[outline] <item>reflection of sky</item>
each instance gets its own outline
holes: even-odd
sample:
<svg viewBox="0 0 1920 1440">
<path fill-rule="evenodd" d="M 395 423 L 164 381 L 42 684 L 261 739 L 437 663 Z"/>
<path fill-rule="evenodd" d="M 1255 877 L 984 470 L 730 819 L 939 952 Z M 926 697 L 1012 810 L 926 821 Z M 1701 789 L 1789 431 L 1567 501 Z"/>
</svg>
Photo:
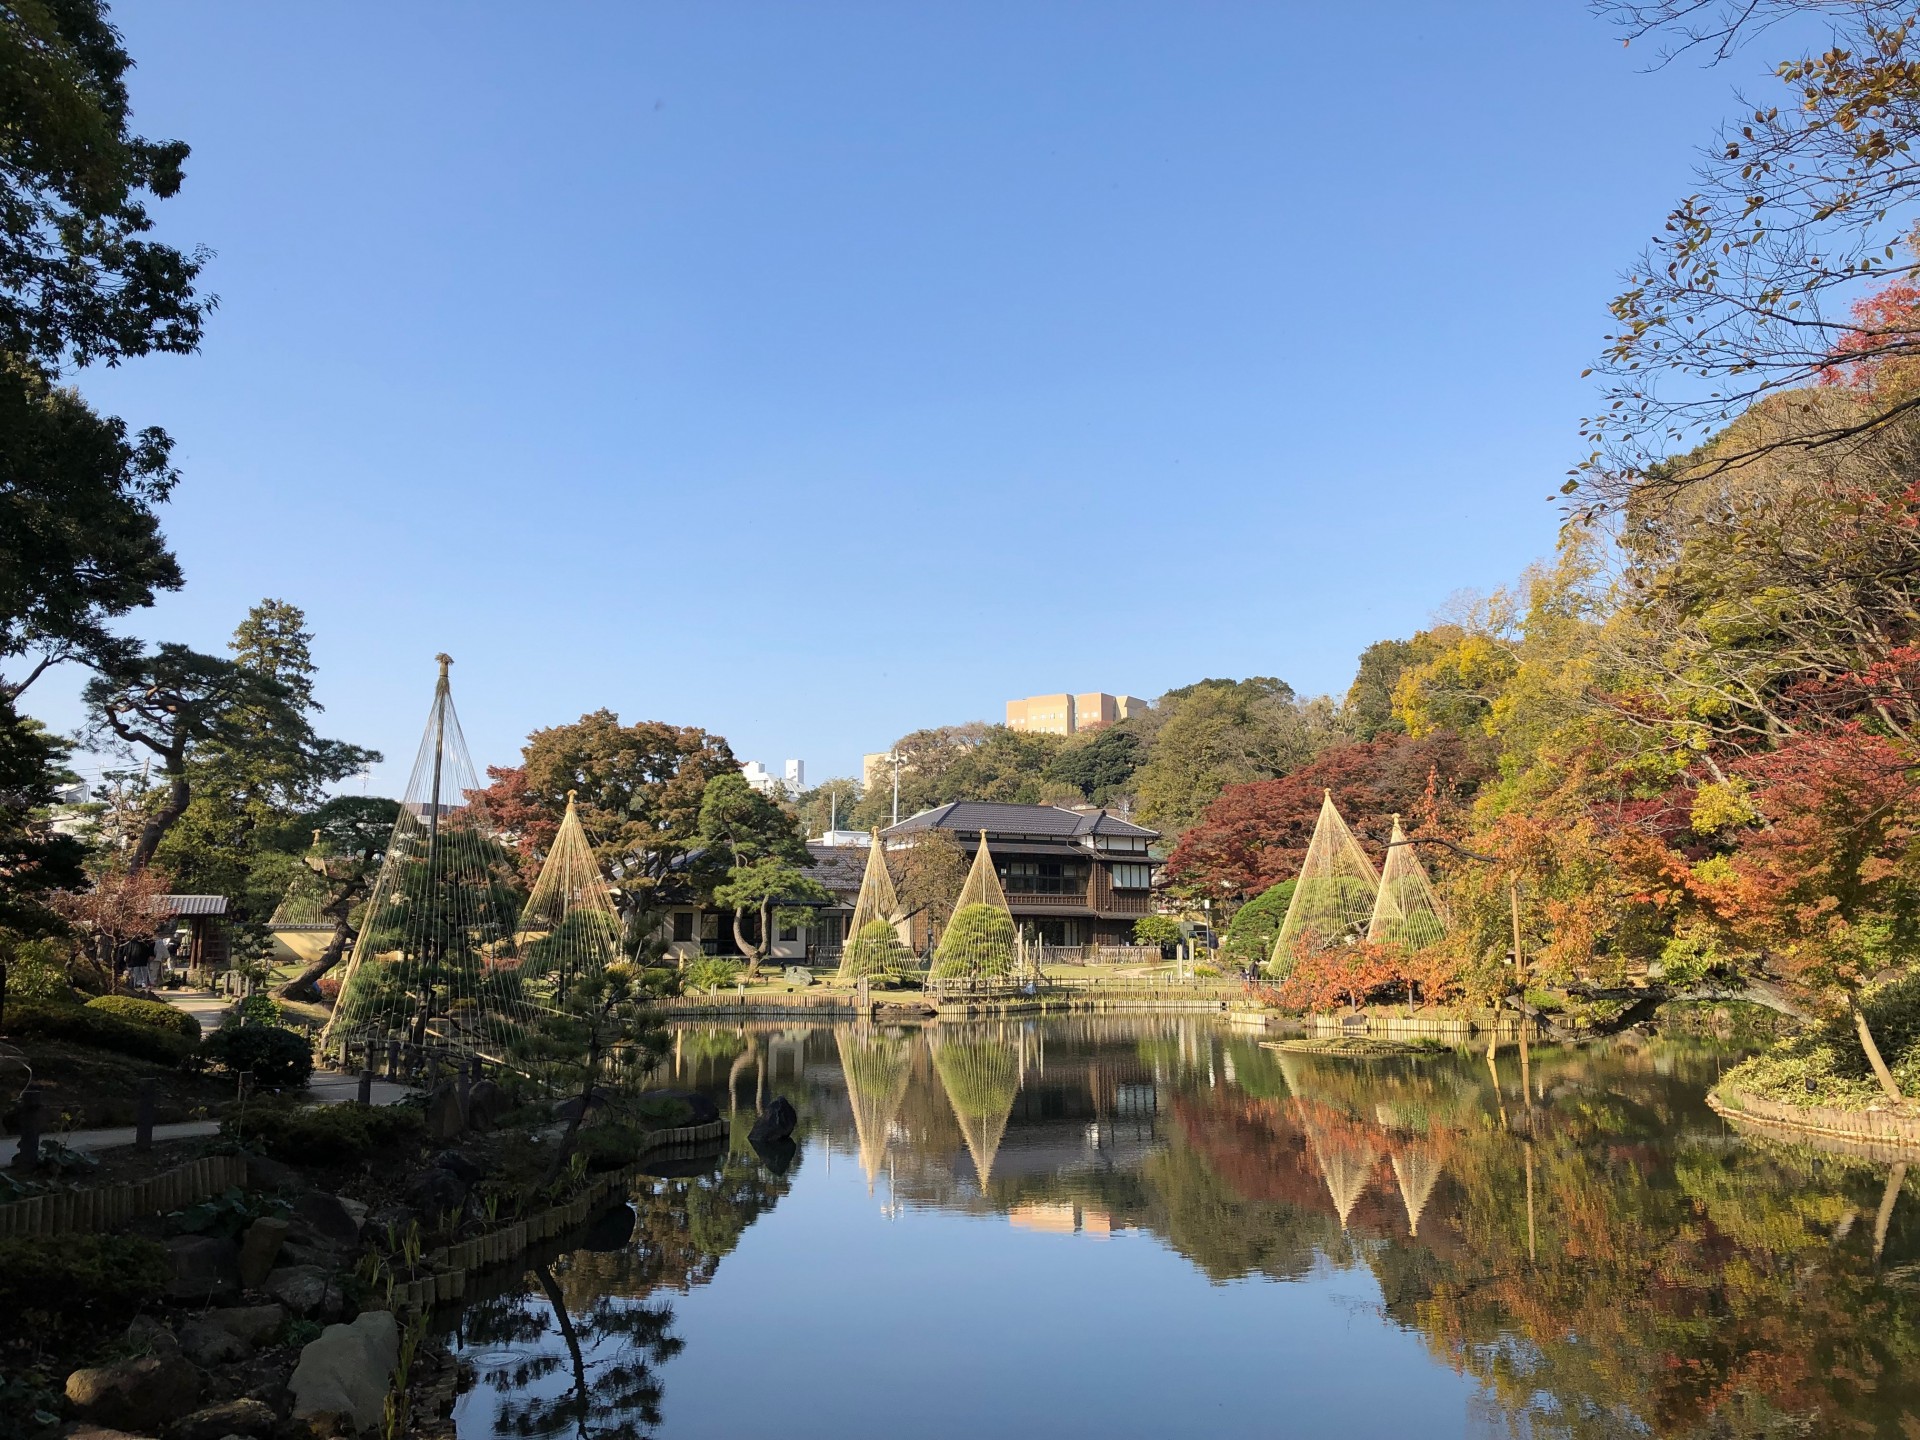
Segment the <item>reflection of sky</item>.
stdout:
<svg viewBox="0 0 1920 1440">
<path fill-rule="evenodd" d="M 1167 1436 L 1329 1433 L 1345 1436 L 1467 1435 L 1474 1383 L 1430 1359 L 1420 1340 L 1379 1317 L 1380 1291 L 1365 1269 L 1320 1270 L 1303 1282 L 1244 1281 L 1214 1286 L 1191 1263 L 1143 1231 L 1118 1231 L 1107 1244 L 1010 1224 L 1008 1218 L 904 1207 L 888 1219 L 885 1177 L 871 1197 L 859 1168 L 808 1153 L 791 1194 L 749 1229 L 710 1285 L 676 1299 L 677 1332 L 688 1348 L 664 1368 L 666 1436 L 980 1437 L 1027 1435 Z"/>
</svg>

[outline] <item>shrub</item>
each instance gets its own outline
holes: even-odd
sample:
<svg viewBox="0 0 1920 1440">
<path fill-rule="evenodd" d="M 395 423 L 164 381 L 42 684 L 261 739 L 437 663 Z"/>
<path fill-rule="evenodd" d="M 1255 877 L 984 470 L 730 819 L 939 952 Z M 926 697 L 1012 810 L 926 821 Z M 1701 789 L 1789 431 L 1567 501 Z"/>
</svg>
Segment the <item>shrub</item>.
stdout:
<svg viewBox="0 0 1920 1440">
<path fill-rule="evenodd" d="M 179 1065 L 193 1054 L 194 1044 L 178 1031 L 130 1021 L 88 1005 L 8 1005 L 4 1019 L 4 1033 L 14 1039 L 33 1038 L 62 1040 L 168 1065 Z"/>
<path fill-rule="evenodd" d="M 872 976 L 893 976 L 915 968 L 912 951 L 898 938 L 895 928 L 883 920 L 874 920 L 862 928 L 858 935 L 847 945 L 843 958 L 844 973 L 854 979 Z"/>
<path fill-rule="evenodd" d="M 1181 942 L 1185 937 L 1181 923 L 1172 916 L 1153 914 L 1137 919 L 1132 930 L 1135 944 L 1158 946 L 1163 949 Z"/>
<path fill-rule="evenodd" d="M 7 957 L 7 1003 L 54 1004 L 74 1004 L 78 998 L 68 981 L 64 950 L 59 942 L 48 938 L 18 942 Z"/>
<path fill-rule="evenodd" d="M 165 1250 L 152 1240 L 124 1235 L 61 1234 L 49 1236 L 25 1236 L 0 1240 L 0 1315 L 7 1315 L 19 1334 L 57 1343 L 70 1342 L 125 1325 L 127 1316 L 158 1298 L 172 1273 Z"/>
<path fill-rule="evenodd" d="M 1010 973 L 1014 963 L 1017 937 L 1011 917 L 997 906 L 973 903 L 955 912 L 938 947 L 932 973 L 935 978 L 994 977 Z"/>
<path fill-rule="evenodd" d="M 232 1012 L 241 1025 L 277 1026 L 282 1022 L 283 1014 L 280 1005 L 266 994 L 249 994 L 238 1001 Z"/>
<path fill-rule="evenodd" d="M 731 960 L 713 956 L 703 956 L 690 962 L 684 971 L 683 981 L 685 989 L 696 991 L 714 991 L 735 984 L 740 974 L 740 966 Z"/>
<path fill-rule="evenodd" d="M 1284 920 L 1296 883 L 1289 879 L 1272 886 L 1236 912 L 1229 926 L 1222 947 L 1222 958 L 1236 968 L 1243 970 L 1250 965 L 1263 965 L 1271 959 L 1275 939 Z"/>
<path fill-rule="evenodd" d="M 1779 1042 L 1726 1072 L 1725 1085 L 1784 1103 L 1859 1109 L 1878 1101 L 1882 1094 L 1849 1018 L 1836 1017 Z M 1900 1090 L 1910 1096 L 1920 1092 L 1920 972 L 1903 975 L 1863 993 L 1859 1004 Z"/>
<path fill-rule="evenodd" d="M 258 1107 L 245 1117 L 229 1116 L 222 1124 L 223 1133 L 252 1144 L 269 1157 L 296 1164 L 330 1165 L 345 1163 L 382 1148 L 418 1138 L 424 1131 L 424 1114 L 411 1106 L 364 1107 L 354 1104 L 292 1106 L 277 1104 Z"/>
<path fill-rule="evenodd" d="M 196 1017 L 169 1004 L 132 997 L 133 996 L 99 996 L 85 1003 L 86 1008 L 108 1014 L 132 1023 L 175 1032 L 190 1042 L 197 1042 L 201 1036 L 201 1025 Z"/>
<path fill-rule="evenodd" d="M 277 1089 L 304 1085 L 312 1073 L 313 1063 L 310 1047 L 303 1034 L 276 1026 L 228 1024 L 202 1042 L 201 1056 L 228 1073 L 252 1072 L 256 1086 Z"/>
<path fill-rule="evenodd" d="M 341 986 L 341 978 L 337 972 L 328 972 L 313 983 L 323 1003 L 332 1007 L 338 999 Z"/>
</svg>

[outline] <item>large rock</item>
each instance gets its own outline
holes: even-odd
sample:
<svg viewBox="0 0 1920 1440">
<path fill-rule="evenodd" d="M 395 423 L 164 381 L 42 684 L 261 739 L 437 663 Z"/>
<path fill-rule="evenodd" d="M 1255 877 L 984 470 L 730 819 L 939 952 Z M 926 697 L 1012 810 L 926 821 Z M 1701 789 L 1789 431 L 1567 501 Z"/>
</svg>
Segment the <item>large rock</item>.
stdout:
<svg viewBox="0 0 1920 1440">
<path fill-rule="evenodd" d="M 358 1240 L 366 1207 L 360 1206 L 358 1215 L 336 1195 L 316 1191 L 301 1195 L 294 1201 L 293 1214 L 320 1242 L 342 1247 L 354 1245 Z"/>
<path fill-rule="evenodd" d="M 179 1336 L 179 1348 L 189 1359 L 202 1366 L 216 1366 L 242 1359 L 251 1353 L 252 1347 L 234 1333 L 203 1318 L 189 1319 L 182 1327 Z"/>
<path fill-rule="evenodd" d="M 229 1436 L 262 1437 L 270 1435 L 278 1426 L 278 1418 L 272 1408 L 258 1398 L 244 1397 L 193 1412 L 175 1421 L 163 1431 L 164 1440 L 226 1440 Z"/>
<path fill-rule="evenodd" d="M 456 1085 L 450 1081 L 439 1084 L 429 1095 L 426 1111 L 426 1130 L 431 1138 L 443 1140 L 458 1136 L 466 1127 L 466 1116 L 462 1108 Z"/>
<path fill-rule="evenodd" d="M 281 1268 L 269 1273 L 263 1289 L 299 1316 L 322 1317 L 338 1312 L 343 1297 L 336 1277 L 318 1265 L 296 1265 Z"/>
<path fill-rule="evenodd" d="M 398 1331 L 394 1316 L 387 1311 L 366 1311 L 350 1324 L 329 1325 L 320 1336 L 303 1348 L 289 1384 L 293 1400 L 292 1417 L 307 1424 L 317 1433 L 329 1433 L 327 1427 L 342 1421 L 357 1434 L 373 1429 L 382 1419 L 391 1376 L 398 1357 Z"/>
<path fill-rule="evenodd" d="M 205 1381 L 200 1369 L 177 1354 L 147 1356 L 72 1372 L 66 1382 L 66 1398 L 82 1419 L 98 1425 L 152 1433 L 175 1417 L 196 1407 Z"/>
<path fill-rule="evenodd" d="M 610 1094 L 602 1087 L 593 1087 L 585 1096 L 575 1095 L 556 1102 L 551 1106 L 554 1119 L 568 1121 L 583 1115 L 589 1118 L 596 1112 L 603 1110 L 610 1101 Z"/>
<path fill-rule="evenodd" d="M 456 1175 L 470 1187 L 479 1183 L 485 1176 L 485 1169 L 479 1163 L 460 1151 L 448 1150 L 434 1157 L 433 1164 L 436 1168 L 445 1169 Z"/>
<path fill-rule="evenodd" d="M 776 1096 L 768 1102 L 751 1129 L 749 1138 L 756 1148 L 768 1146 L 790 1137 L 798 1119 L 795 1109 L 785 1096 Z"/>
<path fill-rule="evenodd" d="M 473 1083 L 469 1091 L 466 1118 L 470 1127 L 480 1130 L 491 1129 L 508 1110 L 511 1102 L 503 1090 L 493 1081 L 483 1079 Z"/>
<path fill-rule="evenodd" d="M 273 1192 L 294 1192 L 302 1189 L 304 1183 L 298 1171 L 290 1165 L 264 1156 L 248 1155 L 245 1160 L 248 1190 Z"/>
<path fill-rule="evenodd" d="M 239 1258 L 239 1272 L 242 1285 L 248 1289 L 258 1289 L 275 1266 L 275 1261 L 291 1227 L 289 1220 L 270 1216 L 256 1219 L 249 1226 L 241 1242 Z"/>
<path fill-rule="evenodd" d="M 415 1179 L 405 1193 L 406 1204 L 424 1216 L 435 1219 L 447 1211 L 458 1211 L 464 1208 L 469 1186 L 450 1170 L 435 1167 L 427 1170 Z"/>
<path fill-rule="evenodd" d="M 282 1329 L 287 1319 L 287 1310 L 279 1304 L 231 1307 L 212 1310 L 198 1319 L 226 1331 L 252 1348 L 266 1344 Z"/>
<path fill-rule="evenodd" d="M 173 1273 L 165 1291 L 170 1298 L 199 1303 L 236 1296 L 240 1288 L 239 1247 L 231 1240 L 217 1237 L 179 1236 L 166 1242 Z"/>
</svg>

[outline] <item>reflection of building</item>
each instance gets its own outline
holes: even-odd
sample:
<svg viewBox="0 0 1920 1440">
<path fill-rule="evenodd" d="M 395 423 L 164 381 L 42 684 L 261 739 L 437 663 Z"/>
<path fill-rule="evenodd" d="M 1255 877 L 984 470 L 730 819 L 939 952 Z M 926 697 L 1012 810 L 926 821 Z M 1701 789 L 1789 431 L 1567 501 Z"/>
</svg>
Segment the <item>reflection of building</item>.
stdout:
<svg viewBox="0 0 1920 1440">
<path fill-rule="evenodd" d="M 1075 694 L 1062 692 L 1007 701 L 1005 708 L 1005 722 L 1008 728 L 1022 732 L 1066 735 L 1097 729 L 1144 713 L 1147 705 L 1136 697 L 1098 692 Z"/>
<path fill-rule="evenodd" d="M 1092 807 L 1074 808 L 961 801 L 921 812 L 881 832 L 888 849 L 903 848 L 929 832 L 945 832 L 972 858 L 984 831 L 1014 920 L 1026 932 L 1054 945 L 1129 944 L 1134 921 L 1152 910 L 1150 891 L 1157 862 L 1150 858 L 1149 847 L 1159 834 Z M 925 934 L 915 933 L 915 946 L 924 945 Z"/>
</svg>

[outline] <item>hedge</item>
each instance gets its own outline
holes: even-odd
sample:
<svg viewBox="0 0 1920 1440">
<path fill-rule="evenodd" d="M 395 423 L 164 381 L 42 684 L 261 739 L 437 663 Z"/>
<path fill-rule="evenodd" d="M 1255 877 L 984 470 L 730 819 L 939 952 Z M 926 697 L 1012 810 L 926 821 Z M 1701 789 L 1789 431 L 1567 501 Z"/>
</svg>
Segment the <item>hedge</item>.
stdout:
<svg viewBox="0 0 1920 1440">
<path fill-rule="evenodd" d="M 167 1065 L 180 1065 L 194 1053 L 194 1043 L 176 1029 L 162 1029 L 146 1023 L 137 1023 L 89 1005 L 75 1006 L 32 1004 L 8 1005 L 0 1032 L 14 1039 L 54 1039 L 106 1050 Z"/>
<path fill-rule="evenodd" d="M 130 1022 L 177 1033 L 189 1041 L 196 1042 L 201 1038 L 201 1025 L 196 1017 L 169 1004 L 129 996 L 105 995 L 86 1001 L 86 1008 L 99 1011 Z"/>
</svg>

